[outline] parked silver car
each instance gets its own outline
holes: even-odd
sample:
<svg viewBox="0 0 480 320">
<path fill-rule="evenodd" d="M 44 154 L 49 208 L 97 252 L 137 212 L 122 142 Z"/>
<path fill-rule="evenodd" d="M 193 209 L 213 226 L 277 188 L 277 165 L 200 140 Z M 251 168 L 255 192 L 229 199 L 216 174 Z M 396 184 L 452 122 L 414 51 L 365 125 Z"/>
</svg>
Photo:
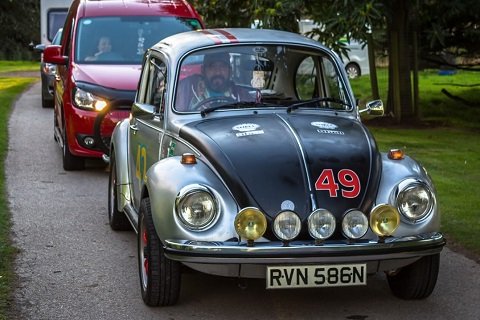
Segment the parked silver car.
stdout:
<svg viewBox="0 0 480 320">
<path fill-rule="evenodd" d="M 434 185 L 423 167 L 400 150 L 393 149 L 386 153 L 379 151 L 374 138 L 361 121 L 360 113 L 380 116 L 384 114 L 381 101 L 371 101 L 365 110 L 359 110 L 342 64 L 337 55 L 317 42 L 297 34 L 271 30 L 233 29 L 209 29 L 179 34 L 166 38 L 148 50 L 145 55 L 137 94 L 129 118 L 118 123 L 111 139 L 110 154 L 104 156 L 110 163 L 108 195 L 108 219 L 113 230 L 134 229 L 138 234 L 137 246 L 141 293 L 145 304 L 152 306 L 175 304 L 179 296 L 182 266 L 213 275 L 243 278 L 263 278 L 267 289 L 368 285 L 368 275 L 384 271 L 393 294 L 404 299 L 423 299 L 434 291 L 439 269 L 440 252 L 446 242 L 442 235 Z"/>
<path fill-rule="evenodd" d="M 41 59 L 40 65 L 41 83 L 41 99 L 43 108 L 52 108 L 54 104 L 53 95 L 53 86 L 56 72 L 56 68 L 57 68 L 55 64 L 47 63 L 43 60 L 43 51 L 47 45 L 43 44 L 37 44 L 33 49 L 33 50 L 42 54 Z M 53 39 L 51 45 L 59 45 L 63 28 L 60 28 Z"/>
</svg>

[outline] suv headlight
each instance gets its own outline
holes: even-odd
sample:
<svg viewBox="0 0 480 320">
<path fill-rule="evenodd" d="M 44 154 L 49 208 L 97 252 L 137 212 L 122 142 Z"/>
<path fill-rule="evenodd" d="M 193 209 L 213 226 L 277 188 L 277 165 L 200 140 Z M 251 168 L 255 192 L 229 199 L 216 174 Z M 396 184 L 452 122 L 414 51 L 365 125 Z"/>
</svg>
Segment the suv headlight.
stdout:
<svg viewBox="0 0 480 320">
<path fill-rule="evenodd" d="M 396 205 L 400 213 L 412 223 L 423 220 L 432 210 L 435 200 L 432 192 L 427 185 L 419 181 L 415 181 L 408 184 L 401 189 L 397 197 Z"/>
<path fill-rule="evenodd" d="M 96 111 L 101 111 L 107 106 L 107 102 L 103 99 L 91 93 L 77 87 L 74 90 L 74 104 L 79 108 L 87 110 Z"/>
<path fill-rule="evenodd" d="M 205 230 L 207 228 L 212 225 L 213 221 L 216 219 L 218 211 L 216 199 L 209 189 L 200 185 L 193 185 L 186 188 L 182 189 L 176 199 L 175 204 L 176 214 L 184 226 L 189 229 L 195 231 Z"/>
</svg>

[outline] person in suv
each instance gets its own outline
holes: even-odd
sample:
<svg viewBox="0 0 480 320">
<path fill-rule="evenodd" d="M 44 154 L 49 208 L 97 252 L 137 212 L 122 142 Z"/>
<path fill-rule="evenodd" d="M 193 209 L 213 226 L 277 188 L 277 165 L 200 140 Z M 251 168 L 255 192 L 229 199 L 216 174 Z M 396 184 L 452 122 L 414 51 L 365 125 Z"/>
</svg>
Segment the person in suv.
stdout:
<svg viewBox="0 0 480 320">
<path fill-rule="evenodd" d="M 145 50 L 162 39 L 173 34 L 204 28 L 203 22 L 193 7 L 185 0 L 160 1 L 122 0 L 97 1 L 83 0 L 74 0 L 67 15 L 60 44 L 47 47 L 44 52 L 44 61 L 59 65 L 55 82 L 54 135 L 63 151 L 63 169 L 68 170 L 83 170 L 86 158 L 100 158 L 108 153 L 109 140 L 114 127 L 119 120 L 128 117 L 131 105 L 134 99 L 140 74 L 140 67 Z M 102 54 L 99 50 L 108 48 L 111 52 Z"/>
</svg>

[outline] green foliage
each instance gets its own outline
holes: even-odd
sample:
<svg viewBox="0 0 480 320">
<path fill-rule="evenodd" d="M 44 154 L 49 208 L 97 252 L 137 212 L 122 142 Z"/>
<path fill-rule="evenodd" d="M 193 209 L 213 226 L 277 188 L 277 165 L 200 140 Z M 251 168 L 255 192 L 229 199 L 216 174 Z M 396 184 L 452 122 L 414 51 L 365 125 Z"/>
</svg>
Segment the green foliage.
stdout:
<svg viewBox="0 0 480 320">
<path fill-rule="evenodd" d="M 40 26 L 39 7 L 40 1 L 36 0 L 24 0 L 20 1 L 6 0 L 0 1 L 0 41 L 2 44 L 0 48 L 0 60 L 30 60 L 38 56 L 30 51 L 28 46 L 30 42 L 38 43 L 40 36 Z"/>
<path fill-rule="evenodd" d="M 11 106 L 16 97 L 28 86 L 38 79 L 32 78 L 6 78 L 0 77 L 0 171 L 0 319 L 7 319 L 6 313 L 9 307 L 11 290 L 14 279 L 13 263 L 16 250 L 13 246 L 10 240 L 10 234 L 11 222 L 6 189 L 5 184 L 5 160 L 8 148 L 8 119 L 10 114 Z M 5 71 L 0 66 L 0 72 Z"/>
<path fill-rule="evenodd" d="M 302 16 L 304 5 L 304 1 L 294 0 L 259 0 L 255 1 L 227 0 L 221 0 L 203 1 L 195 0 L 191 2 L 203 18 L 208 28 L 227 27 L 240 27 L 249 28 L 253 25 L 263 28 L 285 30 L 294 32 L 298 31 L 298 21 Z"/>
<path fill-rule="evenodd" d="M 446 54 L 451 53 L 456 56 L 469 57 L 477 55 L 480 51 L 480 30 L 478 22 L 480 21 L 480 2 L 476 0 L 448 1 L 433 0 L 428 1 L 421 1 L 421 6 L 419 6 L 419 27 L 421 38 L 420 43 L 423 43 L 423 55 L 441 54 L 439 58 Z"/>
</svg>

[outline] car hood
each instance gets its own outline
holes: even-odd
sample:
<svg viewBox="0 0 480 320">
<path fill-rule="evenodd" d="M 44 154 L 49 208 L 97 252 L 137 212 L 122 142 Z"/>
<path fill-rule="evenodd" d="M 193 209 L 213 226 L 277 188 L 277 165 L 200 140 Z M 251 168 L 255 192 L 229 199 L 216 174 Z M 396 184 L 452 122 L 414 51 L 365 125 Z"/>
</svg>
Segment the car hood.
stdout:
<svg viewBox="0 0 480 320">
<path fill-rule="evenodd" d="M 89 83 L 107 88 L 118 90 L 137 90 L 138 81 L 140 76 L 141 69 L 140 65 L 111 65 L 89 64 L 75 64 L 73 68 L 73 76 L 76 81 Z"/>
<path fill-rule="evenodd" d="M 315 208 L 326 208 L 339 218 L 347 210 L 354 208 L 366 211 L 370 209 L 377 192 L 381 169 L 381 159 L 373 137 L 360 122 L 342 117 L 284 113 L 227 117 L 206 119 L 186 125 L 180 130 L 180 136 L 194 145 L 209 161 L 224 180 L 240 207 L 256 206 L 272 218 L 280 211 L 288 209 L 293 210 L 299 214 L 303 220 Z"/>
</svg>

